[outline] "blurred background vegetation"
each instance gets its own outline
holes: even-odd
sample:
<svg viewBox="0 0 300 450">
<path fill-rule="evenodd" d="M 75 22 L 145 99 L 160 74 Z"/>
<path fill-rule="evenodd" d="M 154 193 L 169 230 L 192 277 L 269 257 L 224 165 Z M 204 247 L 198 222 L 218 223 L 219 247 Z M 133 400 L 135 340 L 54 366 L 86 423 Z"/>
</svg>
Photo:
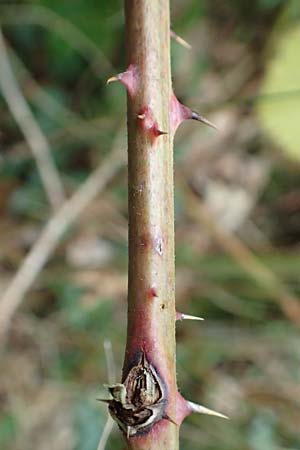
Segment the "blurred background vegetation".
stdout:
<svg viewBox="0 0 300 450">
<path fill-rule="evenodd" d="M 295 450 L 300 448 L 300 349 L 299 340 L 300 276 L 300 135 L 299 118 L 300 98 L 299 57 L 300 13 L 298 0 L 215 0 L 172 0 L 172 29 L 192 45 L 191 51 L 172 41 L 173 88 L 182 101 L 207 117 L 219 127 L 218 133 L 195 122 L 182 125 L 175 139 L 175 176 L 177 304 L 180 311 L 205 317 L 205 323 L 179 323 L 177 327 L 178 380 L 181 391 L 188 398 L 229 415 L 231 422 L 199 416 L 189 417 L 182 427 L 181 446 L 182 450 Z M 2 326 L 8 326 L 7 340 L 1 351 L 0 394 L 0 448 L 7 450 L 96 450 L 107 416 L 106 407 L 96 401 L 107 375 L 104 341 L 111 341 L 117 376 L 121 373 L 126 328 L 127 212 L 126 145 L 126 97 L 123 87 L 117 84 L 106 87 L 106 78 L 125 69 L 124 44 L 124 20 L 121 0 L 45 0 L 6 2 L 0 1 L 0 18 L 7 54 L 1 49 L 0 144 L 0 274 Z M 14 277 L 47 224 L 78 190 L 83 194 L 60 213 L 66 223 L 54 222 L 56 237 L 52 247 L 39 249 L 34 258 L 44 251 L 47 265 L 31 265 L 21 280 Z M 16 91 L 4 88 L 16 81 L 34 116 L 36 132 L 25 138 L 10 102 L 20 105 Z M 40 130 L 50 159 L 38 165 L 31 149 Z M 114 427 L 106 446 L 107 450 L 124 448 L 119 431 Z M 41 176 L 41 164 L 49 175 L 49 161 L 55 163 L 54 174 L 46 187 Z M 9 320 L 5 298 L 11 301 L 18 296 L 20 305 Z M 64 188 L 51 204 L 51 190 L 55 191 L 57 179 Z M 35 271 L 32 282 L 22 292 L 22 283 Z M 11 65 L 14 75 L 5 80 L 7 64 Z M 73 218 L 74 204 L 80 205 Z M 12 283 L 16 290 L 8 297 Z M 89 181 L 92 186 L 92 194 L 86 187 Z M 107 181 L 102 187 L 99 177 Z"/>
</svg>

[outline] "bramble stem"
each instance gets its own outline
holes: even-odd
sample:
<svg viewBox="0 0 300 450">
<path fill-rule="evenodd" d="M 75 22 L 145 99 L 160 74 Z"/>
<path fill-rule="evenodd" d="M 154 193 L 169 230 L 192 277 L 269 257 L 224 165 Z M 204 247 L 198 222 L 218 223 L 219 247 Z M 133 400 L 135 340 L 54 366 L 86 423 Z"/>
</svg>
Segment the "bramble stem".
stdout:
<svg viewBox="0 0 300 450">
<path fill-rule="evenodd" d="M 143 427 L 135 428 L 135 418 L 127 431 L 129 449 L 138 450 L 176 450 L 178 446 L 178 427 L 168 419 L 175 420 L 176 394 L 175 342 L 174 247 L 173 150 L 173 134 L 170 128 L 170 109 L 171 89 L 169 0 L 126 0 L 125 4 L 128 71 L 117 78 L 126 85 L 128 92 L 128 178 L 129 200 L 129 269 L 128 292 L 128 320 L 127 341 L 123 373 L 123 382 L 127 389 L 127 398 L 131 397 L 140 411 L 135 410 L 139 418 L 145 413 L 147 418 Z M 145 377 L 142 388 L 135 383 L 142 373 Z"/>
<path fill-rule="evenodd" d="M 174 222 L 173 165 L 173 137 L 179 125 L 186 120 L 194 119 L 214 127 L 209 121 L 178 101 L 171 88 L 170 55 L 169 0 L 125 0 L 125 9 L 127 38 L 128 67 L 126 71 L 110 78 L 107 82 L 120 81 L 127 89 L 129 236 L 128 318 L 127 337 L 122 383 L 108 385 L 109 397 L 102 400 L 108 403 L 111 414 L 125 435 L 130 450 L 178 450 L 178 430 L 185 417 L 194 412 L 228 418 L 222 414 L 187 400 L 177 391 L 175 353 L 175 320 L 188 319 L 203 320 L 197 317 L 175 312 Z"/>
</svg>

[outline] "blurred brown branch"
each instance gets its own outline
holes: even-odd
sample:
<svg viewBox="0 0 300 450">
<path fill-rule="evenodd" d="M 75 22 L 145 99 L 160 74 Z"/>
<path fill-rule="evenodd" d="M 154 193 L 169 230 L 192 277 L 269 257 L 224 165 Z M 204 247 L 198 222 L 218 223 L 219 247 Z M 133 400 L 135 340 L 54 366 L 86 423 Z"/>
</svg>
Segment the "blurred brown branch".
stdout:
<svg viewBox="0 0 300 450">
<path fill-rule="evenodd" d="M 18 85 L 10 64 L 1 29 L 0 32 L 0 61 L 1 65 L 0 76 L 0 85 L 2 94 L 6 101 L 13 116 L 23 133 L 36 161 L 43 185 L 50 203 L 55 210 L 63 203 L 65 197 L 64 190 L 60 177 L 51 157 L 51 151 L 47 141 L 32 113 Z"/>
<path fill-rule="evenodd" d="M 64 129 L 64 131 L 78 138 L 86 140 L 87 136 L 90 138 L 99 138 L 103 132 L 103 128 L 108 125 L 108 120 L 103 118 L 99 119 L 98 117 L 89 121 L 85 120 L 73 111 L 66 107 L 53 96 L 47 93 L 47 91 L 41 87 L 33 77 L 21 59 L 12 48 L 9 48 L 9 53 L 11 56 L 11 62 L 15 65 L 24 93 L 33 104 Z"/>
<path fill-rule="evenodd" d="M 4 338 L 9 328 L 12 317 L 25 296 L 67 229 L 75 222 L 86 207 L 109 182 L 124 164 L 125 154 L 124 149 L 120 150 L 121 145 L 120 141 L 123 134 L 123 128 L 117 135 L 114 148 L 108 156 L 90 176 L 83 184 L 62 206 L 52 217 L 46 225 L 39 237 L 25 258 L 21 266 L 13 278 L 3 295 L 0 302 L 0 329 L 1 337 Z"/>
<path fill-rule="evenodd" d="M 188 197 L 190 207 L 189 214 L 196 220 L 206 227 L 208 231 L 219 245 L 242 267 L 249 276 L 253 278 L 255 282 L 262 286 L 274 299 L 278 304 L 286 316 L 296 325 L 300 326 L 300 306 L 299 299 L 287 289 L 273 272 L 262 263 L 259 260 L 243 242 L 234 235 L 220 226 L 214 218 L 209 209 L 190 188 L 186 185 L 186 194 Z"/>
</svg>

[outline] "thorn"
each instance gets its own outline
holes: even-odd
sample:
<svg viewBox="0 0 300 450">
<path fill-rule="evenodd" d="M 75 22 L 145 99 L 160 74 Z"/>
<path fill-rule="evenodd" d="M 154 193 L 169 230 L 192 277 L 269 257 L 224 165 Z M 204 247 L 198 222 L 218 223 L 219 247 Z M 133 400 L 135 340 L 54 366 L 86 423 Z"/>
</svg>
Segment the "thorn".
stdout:
<svg viewBox="0 0 300 450">
<path fill-rule="evenodd" d="M 226 416 L 213 410 L 211 410 L 201 405 L 188 401 L 188 405 L 191 410 L 191 412 L 196 413 L 208 415 L 210 415 L 222 418 L 230 420 L 228 419 L 230 418 Z"/>
<path fill-rule="evenodd" d="M 189 50 L 191 50 L 192 46 L 186 41 L 178 35 L 172 30 L 170 32 L 171 39 L 172 38 L 177 42 L 184 47 Z"/>
<path fill-rule="evenodd" d="M 204 318 L 196 316 L 186 314 L 178 312 L 176 314 L 176 320 L 192 320 L 201 321 L 205 320 Z"/>
<path fill-rule="evenodd" d="M 195 111 L 192 111 L 191 119 L 196 120 L 209 126 L 217 130 L 218 130 L 217 126 L 215 125 L 207 119 L 200 115 Z"/>
<path fill-rule="evenodd" d="M 156 287 L 152 286 L 149 290 L 149 297 L 152 298 L 157 298 L 158 296 L 157 290 Z"/>
<path fill-rule="evenodd" d="M 114 76 L 113 76 L 107 80 L 106 84 L 111 84 L 109 83 L 116 81 L 120 81 L 126 88 L 128 93 L 132 98 L 135 94 L 138 86 L 138 78 L 139 80 L 137 69 L 134 65 L 130 64 L 127 69 L 127 70 Z"/>
<path fill-rule="evenodd" d="M 157 130 L 156 132 L 158 136 L 163 135 L 167 135 L 168 133 L 169 132 L 160 131 L 162 130 Z"/>
<path fill-rule="evenodd" d="M 205 320 L 204 318 L 196 316 L 184 314 L 182 312 L 181 316 L 181 320 L 192 320 L 201 321 Z"/>
<path fill-rule="evenodd" d="M 107 403 L 110 403 L 111 400 L 99 398 L 97 398 L 96 401 Z"/>
<path fill-rule="evenodd" d="M 158 124 L 154 117 L 153 113 L 150 107 L 146 106 L 147 107 L 143 107 L 141 111 L 137 114 L 137 118 L 141 120 L 140 125 L 143 131 L 149 135 L 152 141 L 153 143 L 158 136 L 169 134 L 167 132 L 163 131 L 158 128 Z"/>
<path fill-rule="evenodd" d="M 176 426 L 178 426 L 178 423 L 174 422 L 176 421 L 171 418 L 166 414 L 162 416 L 162 418 L 172 423 Z"/>
<path fill-rule="evenodd" d="M 107 85 L 111 83 L 111 82 L 118 81 L 119 81 L 119 75 L 115 76 L 113 76 L 109 78 L 106 82 Z"/>
<path fill-rule="evenodd" d="M 217 127 L 207 119 L 202 116 L 195 111 L 192 110 L 188 107 L 179 102 L 175 95 L 174 96 L 174 92 L 171 97 L 171 103 L 170 107 L 171 111 L 171 123 L 174 134 L 178 127 L 183 121 L 193 119 L 191 120 L 196 120 L 205 124 L 217 130 Z"/>
</svg>

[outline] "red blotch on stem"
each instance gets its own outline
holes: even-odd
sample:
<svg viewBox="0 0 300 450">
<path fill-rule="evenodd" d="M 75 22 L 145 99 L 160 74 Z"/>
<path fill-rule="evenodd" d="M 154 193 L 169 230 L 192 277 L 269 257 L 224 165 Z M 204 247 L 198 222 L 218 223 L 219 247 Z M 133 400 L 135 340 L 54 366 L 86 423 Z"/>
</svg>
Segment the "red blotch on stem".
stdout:
<svg viewBox="0 0 300 450">
<path fill-rule="evenodd" d="M 164 246 L 163 238 L 159 235 L 153 235 L 145 233 L 141 235 L 139 240 L 139 244 L 144 250 L 148 250 L 151 248 L 160 256 L 164 255 L 163 254 Z"/>
<path fill-rule="evenodd" d="M 156 287 L 152 286 L 149 290 L 148 294 L 151 299 L 159 297 L 158 296 L 158 295 Z"/>
<path fill-rule="evenodd" d="M 147 235 L 148 234 L 144 234 L 142 235 L 141 236 L 139 242 L 141 247 L 146 250 L 147 249 L 150 247 L 151 243 L 151 236 Z"/>
</svg>

